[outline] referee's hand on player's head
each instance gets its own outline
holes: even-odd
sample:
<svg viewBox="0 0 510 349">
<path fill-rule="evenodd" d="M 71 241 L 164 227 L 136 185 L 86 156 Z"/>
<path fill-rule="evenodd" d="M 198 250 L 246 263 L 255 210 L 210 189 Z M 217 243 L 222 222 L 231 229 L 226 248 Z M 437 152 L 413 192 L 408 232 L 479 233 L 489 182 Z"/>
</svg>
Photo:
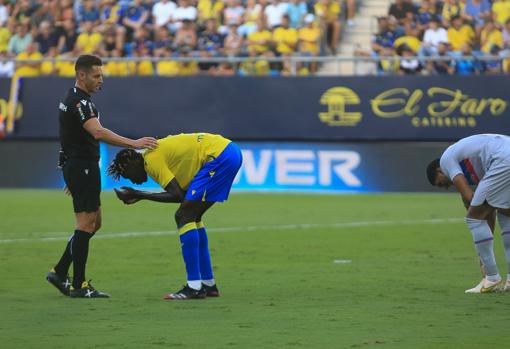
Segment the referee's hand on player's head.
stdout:
<svg viewBox="0 0 510 349">
<path fill-rule="evenodd" d="M 153 137 L 143 137 L 134 141 L 133 146 L 133 148 L 138 149 L 146 149 L 144 148 L 150 149 L 154 149 L 158 146 L 157 139 Z"/>
</svg>

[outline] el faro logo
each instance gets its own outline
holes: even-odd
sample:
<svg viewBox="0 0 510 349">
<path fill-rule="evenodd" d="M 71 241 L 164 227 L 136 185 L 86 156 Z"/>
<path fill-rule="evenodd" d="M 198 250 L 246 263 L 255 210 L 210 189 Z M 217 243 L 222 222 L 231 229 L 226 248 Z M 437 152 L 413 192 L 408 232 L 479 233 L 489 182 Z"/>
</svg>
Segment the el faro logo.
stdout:
<svg viewBox="0 0 510 349">
<path fill-rule="evenodd" d="M 344 87 L 336 87 L 328 89 L 321 97 L 319 102 L 323 105 L 327 105 L 329 111 L 319 113 L 320 120 L 330 126 L 356 126 L 361 121 L 362 115 L 360 112 L 350 111 L 350 106 L 359 105 L 361 101 L 358 95 L 351 89 Z"/>
</svg>

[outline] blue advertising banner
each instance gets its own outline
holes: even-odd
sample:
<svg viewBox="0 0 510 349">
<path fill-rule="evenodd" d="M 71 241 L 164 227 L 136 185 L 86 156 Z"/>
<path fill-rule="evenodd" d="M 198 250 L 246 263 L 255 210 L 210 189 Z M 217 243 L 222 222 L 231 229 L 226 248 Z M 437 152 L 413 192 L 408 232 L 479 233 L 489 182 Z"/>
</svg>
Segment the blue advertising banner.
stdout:
<svg viewBox="0 0 510 349">
<path fill-rule="evenodd" d="M 243 164 L 234 182 L 233 189 L 245 191 L 268 191 L 331 192 L 343 193 L 350 192 L 418 191 L 429 191 L 433 189 L 426 180 L 425 168 L 429 161 L 439 156 L 444 149 L 436 144 L 336 144 L 314 143 L 242 143 L 240 145 L 243 156 Z M 104 170 L 115 156 L 119 148 L 102 145 L 101 166 Z M 124 185 L 133 186 L 129 181 L 123 180 L 119 182 L 107 177 L 102 170 L 103 176 L 102 181 L 104 189 L 110 189 Z M 142 187 L 161 189 L 156 183 L 149 179 Z"/>
<path fill-rule="evenodd" d="M 102 124 L 121 134 L 134 137 L 149 135 L 161 137 L 182 132 L 201 132 L 218 133 L 236 140 L 299 141 L 391 140 L 455 140 L 477 133 L 506 133 L 510 128 L 510 79 L 506 76 L 488 76 L 436 76 L 418 77 L 402 76 L 380 77 L 294 77 L 290 78 L 256 77 L 202 77 L 168 78 L 157 77 L 107 78 L 103 90 L 92 97 L 100 112 Z M 49 78 L 28 78 L 23 81 L 21 93 L 22 116 L 18 122 L 14 138 L 56 138 L 58 134 L 58 105 L 69 87 L 74 85 L 73 79 Z"/>
<path fill-rule="evenodd" d="M 439 156 L 449 144 L 445 143 L 354 143 L 333 144 L 329 143 L 311 143 L 239 142 L 243 155 L 243 165 L 234 183 L 233 190 L 252 191 L 299 191 L 344 193 L 342 192 L 427 191 L 436 190 L 426 181 L 425 168 L 429 161 Z M 63 188 L 64 184 L 61 171 L 56 169 L 59 146 L 57 141 L 0 141 L 0 163 L 6 166 L 0 166 L 0 187 L 17 188 Z M 123 180 L 118 182 L 106 176 L 106 169 L 120 148 L 101 144 L 101 168 L 103 189 L 110 189 L 124 185 L 133 186 L 129 181 Z M 151 179 L 144 187 L 161 190 Z"/>
</svg>

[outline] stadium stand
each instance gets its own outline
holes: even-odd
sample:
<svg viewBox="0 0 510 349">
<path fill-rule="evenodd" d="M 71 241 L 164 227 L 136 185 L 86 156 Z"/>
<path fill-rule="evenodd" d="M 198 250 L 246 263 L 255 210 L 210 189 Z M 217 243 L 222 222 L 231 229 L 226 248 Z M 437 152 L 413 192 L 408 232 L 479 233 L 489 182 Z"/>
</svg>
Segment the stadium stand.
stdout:
<svg viewBox="0 0 510 349">
<path fill-rule="evenodd" d="M 376 61 L 375 74 L 497 74 L 510 72 L 510 0 L 419 0 L 415 2 L 408 0 L 366 0 L 357 3 L 353 0 L 178 0 L 77 0 L 0 0 L 0 76 L 74 75 L 69 63 L 82 53 L 93 53 L 107 59 L 105 74 L 110 76 L 149 75 L 171 76 L 208 75 L 284 75 L 335 74 L 335 67 L 344 59 L 342 69 L 336 69 L 337 74 L 368 73 L 351 67 L 360 63 L 352 58 L 352 54 Z M 372 31 L 371 49 L 361 47 L 370 36 Z M 332 63 L 320 59 L 336 56 Z M 359 6 L 359 16 L 353 16 Z"/>
<path fill-rule="evenodd" d="M 377 31 L 373 37 L 371 51 L 357 50 L 357 55 L 370 56 L 378 59 L 377 70 L 378 74 L 455 74 L 464 75 L 509 73 L 510 64 L 510 0 L 446 0 L 442 2 L 435 0 L 422 0 L 417 3 L 407 0 L 396 0 L 389 7 L 387 13 L 377 16 Z"/>
<path fill-rule="evenodd" d="M 343 21 L 352 26 L 356 0 L 194 0 L 122 0 L 118 1 L 108 0 L 0 0 L 0 30 L 1 76 L 73 75 L 68 62 L 86 52 L 110 59 L 105 65 L 105 73 L 110 76 L 151 75 L 173 76 L 202 74 L 221 75 L 234 73 L 240 75 L 288 75 L 291 69 L 285 58 L 294 56 L 307 57 L 333 55 L 337 52 Z M 316 73 L 318 63 L 299 64 L 299 74 L 304 75 Z M 221 60 L 204 63 L 203 58 L 219 58 L 232 57 L 247 59 L 230 63 Z M 199 62 L 189 62 L 194 58 L 202 58 Z M 275 62 L 274 57 L 282 58 Z"/>
</svg>

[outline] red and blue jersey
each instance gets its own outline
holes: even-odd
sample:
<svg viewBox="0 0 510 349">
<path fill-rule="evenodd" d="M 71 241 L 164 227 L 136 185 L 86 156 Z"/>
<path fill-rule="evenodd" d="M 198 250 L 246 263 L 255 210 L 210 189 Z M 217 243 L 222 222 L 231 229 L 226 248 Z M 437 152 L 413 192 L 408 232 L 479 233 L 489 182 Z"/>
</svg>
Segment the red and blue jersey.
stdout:
<svg viewBox="0 0 510 349">
<path fill-rule="evenodd" d="M 476 185 L 482 180 L 494 157 L 500 152 L 502 147 L 506 147 L 510 140 L 507 136 L 492 134 L 481 134 L 464 138 L 447 148 L 441 157 L 440 162 L 440 166 L 443 173 L 453 181 L 454 177 L 460 174 L 464 175 L 469 184 Z"/>
<path fill-rule="evenodd" d="M 469 159 L 463 159 L 463 160 L 459 162 L 459 164 L 465 177 L 467 181 L 470 185 L 476 185 L 480 182 L 480 178 L 476 172 L 473 165 Z"/>
</svg>

